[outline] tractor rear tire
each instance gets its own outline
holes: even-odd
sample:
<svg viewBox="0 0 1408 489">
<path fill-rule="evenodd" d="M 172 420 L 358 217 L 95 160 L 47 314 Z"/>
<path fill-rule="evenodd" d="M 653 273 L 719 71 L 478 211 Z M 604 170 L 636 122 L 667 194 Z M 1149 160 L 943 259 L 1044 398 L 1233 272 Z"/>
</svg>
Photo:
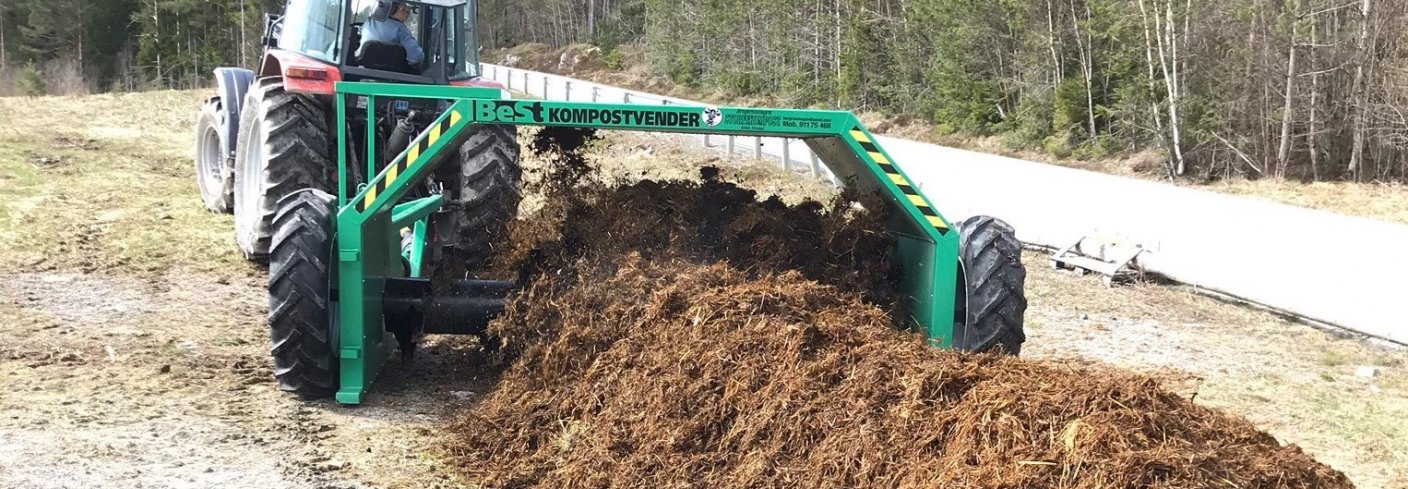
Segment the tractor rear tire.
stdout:
<svg viewBox="0 0 1408 489">
<path fill-rule="evenodd" d="M 1021 345 L 1025 341 L 1024 316 L 1027 305 L 1024 293 L 1026 272 L 1021 262 L 1022 247 L 1010 225 L 996 218 L 985 216 L 975 216 L 956 226 L 960 235 L 960 258 L 963 271 L 960 276 L 965 283 L 960 284 L 965 294 L 956 305 L 959 312 L 956 323 L 953 347 L 959 351 L 1003 353 L 1014 356 L 1020 354 Z"/>
<path fill-rule="evenodd" d="M 195 133 L 196 141 L 194 158 L 196 182 L 204 204 L 210 211 L 218 213 L 230 213 L 233 208 L 234 162 L 227 152 L 228 145 L 226 133 L 227 124 L 234 123 L 228 120 L 219 98 L 214 98 L 202 104 L 198 116 Z"/>
<path fill-rule="evenodd" d="M 502 244 L 507 232 L 507 225 L 516 218 L 521 197 L 519 185 L 522 174 L 516 126 L 506 125 L 484 125 L 459 148 L 460 167 L 458 203 L 460 208 L 457 219 L 457 234 L 454 245 L 456 253 L 468 270 L 475 270 L 485 265 L 493 258 L 495 246 Z"/>
<path fill-rule="evenodd" d="M 337 335 L 333 328 L 330 315 L 332 251 L 334 244 L 333 220 L 336 213 L 335 198 L 323 191 L 308 189 L 290 194 L 281 200 L 273 222 L 274 233 L 269 276 L 269 317 L 274 373 L 280 390 L 294 393 L 306 399 L 318 399 L 332 394 L 338 387 L 338 364 L 334 354 Z"/>
<path fill-rule="evenodd" d="M 330 190 L 331 149 L 332 143 L 325 107 L 319 100 L 311 96 L 286 92 L 281 77 L 267 77 L 259 80 L 248 94 L 241 115 L 234 182 L 234 204 L 236 240 L 247 259 L 264 263 L 270 251 L 271 226 L 279 201 L 284 197 L 302 189 Z"/>
</svg>

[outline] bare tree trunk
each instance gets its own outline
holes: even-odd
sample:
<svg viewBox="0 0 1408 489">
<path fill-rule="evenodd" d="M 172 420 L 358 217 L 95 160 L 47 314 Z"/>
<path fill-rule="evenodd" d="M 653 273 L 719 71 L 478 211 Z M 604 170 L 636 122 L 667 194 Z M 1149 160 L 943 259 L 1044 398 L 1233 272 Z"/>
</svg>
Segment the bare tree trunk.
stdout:
<svg viewBox="0 0 1408 489">
<path fill-rule="evenodd" d="M 1359 58 L 1352 87 L 1352 110 L 1354 111 L 1352 152 L 1348 170 L 1353 180 L 1359 180 L 1362 175 L 1366 103 L 1365 98 L 1364 76 L 1365 66 L 1369 60 L 1367 49 L 1371 8 L 1371 0 L 1361 0 L 1361 28 L 1358 43 L 1358 54 Z"/>
<path fill-rule="evenodd" d="M 1063 79 L 1063 67 L 1056 46 L 1056 37 L 1054 13 L 1054 6 L 1051 0 L 1047 0 L 1048 26 L 1048 46 L 1053 62 L 1053 86 L 1059 86 Z"/>
<path fill-rule="evenodd" d="M 748 19 L 749 41 L 748 43 L 750 56 L 750 71 L 754 73 L 759 73 L 759 66 L 758 45 L 760 44 L 756 30 L 756 26 L 754 22 L 754 16 L 749 15 Z"/>
<path fill-rule="evenodd" d="M 1178 114 L 1179 98 L 1177 45 L 1175 36 L 1176 30 L 1173 13 L 1173 0 L 1165 0 L 1165 12 L 1161 13 L 1156 10 L 1153 16 L 1160 64 L 1164 77 L 1165 87 L 1168 97 L 1169 123 L 1173 161 L 1172 176 L 1180 176 L 1186 173 L 1186 164 L 1181 148 L 1181 138 Z M 1142 12 L 1144 9 L 1144 1 L 1140 0 L 1139 4 Z M 1166 15 L 1166 20 L 1161 20 L 1160 15 Z"/>
<path fill-rule="evenodd" d="M 85 20 L 80 20 L 81 24 L 77 29 L 77 38 L 76 55 L 80 71 L 85 66 L 84 61 L 85 41 L 84 37 L 85 33 L 85 29 L 82 27 L 86 24 Z M 80 7 L 78 12 L 80 19 L 82 19 L 83 11 L 84 9 Z"/>
<path fill-rule="evenodd" d="M 1087 113 L 1091 139 L 1094 139 L 1098 134 L 1094 113 L 1093 94 L 1094 54 L 1094 41 L 1088 30 L 1086 36 L 1086 40 L 1084 48 L 1086 61 L 1085 65 L 1085 70 Z M 1089 3 L 1084 4 L 1087 23 L 1091 22 L 1092 18 Z"/>
<path fill-rule="evenodd" d="M 161 25 L 159 4 L 154 0 L 152 0 L 154 24 L 156 27 L 156 32 L 155 34 L 159 40 L 161 36 Z M 162 58 L 159 50 L 156 57 L 156 71 L 158 81 L 163 81 L 162 64 Z"/>
<path fill-rule="evenodd" d="M 1154 97 L 1157 90 L 1155 79 L 1155 66 L 1153 56 L 1153 41 L 1150 36 L 1149 19 L 1142 0 L 1138 0 L 1141 12 L 1141 25 L 1144 33 L 1147 74 L 1150 93 L 1150 98 Z M 1169 145 L 1165 136 L 1161 112 L 1157 99 L 1151 99 L 1151 113 L 1154 120 L 1157 138 L 1161 145 L 1168 149 Z"/>
<path fill-rule="evenodd" d="M 842 48 L 842 25 L 841 0 L 834 0 L 834 50 L 832 58 L 834 63 L 836 80 L 840 79 L 842 69 L 840 59 Z M 838 107 L 840 102 L 838 97 L 836 101 Z"/>
<path fill-rule="evenodd" d="M 815 13 L 815 19 L 812 24 L 813 30 L 813 84 L 820 84 L 820 77 L 822 60 L 821 22 L 822 7 L 821 0 L 817 0 L 815 4 L 816 11 Z"/>
<path fill-rule="evenodd" d="M 1186 48 L 1186 41 L 1191 32 L 1191 6 L 1192 0 L 1185 0 L 1184 23 L 1183 35 Z M 1189 57 L 1185 55 L 1181 61 L 1181 64 L 1178 70 L 1181 75 L 1187 73 L 1188 59 Z M 1187 90 L 1180 77 L 1179 87 L 1181 91 L 1179 96 L 1187 96 Z"/>
<path fill-rule="evenodd" d="M 1174 19 L 1173 1 L 1169 0 L 1167 8 L 1167 22 L 1168 42 L 1172 47 L 1172 58 L 1170 62 L 1172 72 L 1168 82 L 1170 86 L 1170 126 L 1173 137 L 1173 144 L 1177 158 L 1176 175 L 1183 176 L 1186 172 L 1186 162 L 1182 153 L 1181 144 L 1180 121 L 1178 115 L 1179 103 L 1182 97 L 1182 82 L 1180 76 L 1180 59 L 1178 53 L 1178 41 Z"/>
<path fill-rule="evenodd" d="M 1093 57 L 1089 43 L 1083 41 L 1080 28 L 1077 21 L 1078 17 L 1074 4 L 1075 0 L 1070 0 L 1072 30 L 1077 44 L 1086 94 L 1087 110 L 1088 135 L 1092 139 L 1097 135 L 1093 110 Z M 1089 12 L 1087 7 L 1087 21 L 1089 18 Z"/>
<path fill-rule="evenodd" d="M 1307 139 L 1308 150 L 1310 154 L 1310 159 L 1312 174 L 1312 179 L 1316 181 L 1320 180 L 1319 169 L 1319 151 L 1317 142 L 1319 135 L 1319 126 L 1317 116 L 1318 95 L 1320 88 L 1317 48 L 1318 38 L 1318 19 L 1311 18 L 1311 35 L 1309 48 L 1311 77 L 1312 88 L 1309 109 L 1309 129 Z"/>
<path fill-rule="evenodd" d="M 1288 166 L 1292 144 L 1291 134 L 1294 111 L 1295 83 L 1297 76 L 1296 66 L 1297 62 L 1298 20 L 1293 19 L 1285 86 L 1284 103 L 1282 118 L 1280 143 L 1277 160 L 1278 166 L 1274 174 L 1278 178 L 1284 178 Z"/>
<path fill-rule="evenodd" d="M 240 14 L 240 67 L 246 67 L 250 66 L 248 62 L 248 45 L 246 37 L 247 35 L 247 17 L 246 13 L 245 0 L 240 0 L 239 4 Z"/>
<path fill-rule="evenodd" d="M 588 3 L 588 35 L 594 39 L 596 32 L 596 0 L 590 0 Z"/>
</svg>

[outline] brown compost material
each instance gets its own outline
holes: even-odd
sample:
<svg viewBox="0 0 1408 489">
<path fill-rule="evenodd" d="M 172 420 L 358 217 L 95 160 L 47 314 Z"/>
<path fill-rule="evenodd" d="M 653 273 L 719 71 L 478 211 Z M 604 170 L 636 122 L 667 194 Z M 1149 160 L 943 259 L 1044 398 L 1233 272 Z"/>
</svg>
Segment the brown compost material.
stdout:
<svg viewBox="0 0 1408 489">
<path fill-rule="evenodd" d="M 717 488 L 749 487 L 1166 488 L 1351 488 L 1346 477 L 1236 417 L 1192 403 L 1148 377 L 1122 371 L 935 350 L 894 327 L 895 274 L 880 214 L 852 212 L 846 201 L 788 207 L 774 200 L 758 202 L 753 192 L 707 178 L 704 182 L 643 182 L 618 187 L 586 186 L 554 200 L 535 216 L 517 224 L 503 266 L 527 284 L 492 327 L 507 361 L 500 383 L 451 425 L 451 456 L 465 477 L 485 487 L 584 487 Z"/>
</svg>

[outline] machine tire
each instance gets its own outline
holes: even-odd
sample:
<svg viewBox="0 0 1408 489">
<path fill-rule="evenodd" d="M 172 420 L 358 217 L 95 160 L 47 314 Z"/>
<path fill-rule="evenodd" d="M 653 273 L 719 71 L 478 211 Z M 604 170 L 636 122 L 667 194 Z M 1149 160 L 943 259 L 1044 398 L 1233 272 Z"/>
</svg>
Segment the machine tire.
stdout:
<svg viewBox="0 0 1408 489">
<path fill-rule="evenodd" d="M 312 96 L 285 92 L 281 77 L 261 78 L 248 94 L 241 115 L 234 179 L 234 204 L 236 240 L 241 250 L 250 261 L 264 262 L 270 253 L 271 225 L 281 198 L 303 189 L 330 190 L 331 149 L 332 143 L 325 106 Z"/>
<path fill-rule="evenodd" d="M 506 234 L 508 223 L 516 218 L 521 197 L 519 184 L 522 174 L 516 126 L 506 125 L 488 125 L 481 128 L 459 148 L 459 183 L 457 228 L 454 246 L 456 253 L 464 262 L 466 269 L 473 270 L 484 266 L 493 256 L 495 246 L 501 243 Z"/>
<path fill-rule="evenodd" d="M 960 276 L 963 295 L 955 306 L 959 313 L 956 323 L 953 347 L 959 351 L 1004 353 L 1017 356 L 1025 339 L 1024 329 L 1024 314 L 1027 307 L 1024 291 L 1026 272 L 1021 262 L 1021 246 L 1011 225 L 996 218 L 985 216 L 975 216 L 957 225 L 960 236 L 960 258 L 963 272 Z"/>
<path fill-rule="evenodd" d="M 280 390 L 294 393 L 306 399 L 323 398 L 335 392 L 338 386 L 338 364 L 334 355 L 337 338 L 330 317 L 334 234 L 333 222 L 336 212 L 334 197 L 319 190 L 307 189 L 290 194 L 280 201 L 273 223 L 274 235 L 270 257 L 268 322 L 271 333 L 271 352 L 274 359 L 274 373 Z"/>
<path fill-rule="evenodd" d="M 203 103 L 199 111 L 195 131 L 195 152 L 194 157 L 196 182 L 204 204 L 210 211 L 218 213 L 228 213 L 233 210 L 234 160 L 227 156 L 226 125 L 233 121 L 228 121 L 219 98 L 214 98 Z"/>
</svg>

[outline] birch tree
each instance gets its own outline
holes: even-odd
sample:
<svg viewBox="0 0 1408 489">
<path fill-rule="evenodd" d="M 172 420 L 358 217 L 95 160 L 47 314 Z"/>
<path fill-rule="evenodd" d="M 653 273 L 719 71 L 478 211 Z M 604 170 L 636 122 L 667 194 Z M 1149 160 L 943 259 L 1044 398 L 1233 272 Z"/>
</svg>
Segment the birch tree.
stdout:
<svg viewBox="0 0 1408 489">
<path fill-rule="evenodd" d="M 1180 176 L 1185 174 L 1187 169 L 1182 149 L 1179 109 L 1180 94 L 1179 81 L 1179 66 L 1177 30 L 1174 15 L 1174 0 L 1151 0 L 1155 2 L 1151 16 L 1145 4 L 1147 0 L 1138 0 L 1139 8 L 1146 24 L 1152 19 L 1152 30 L 1155 35 L 1159 68 L 1162 72 L 1168 113 L 1168 126 L 1173 159 L 1170 166 L 1171 176 Z M 1163 2 L 1161 13 L 1159 1 Z"/>
</svg>

